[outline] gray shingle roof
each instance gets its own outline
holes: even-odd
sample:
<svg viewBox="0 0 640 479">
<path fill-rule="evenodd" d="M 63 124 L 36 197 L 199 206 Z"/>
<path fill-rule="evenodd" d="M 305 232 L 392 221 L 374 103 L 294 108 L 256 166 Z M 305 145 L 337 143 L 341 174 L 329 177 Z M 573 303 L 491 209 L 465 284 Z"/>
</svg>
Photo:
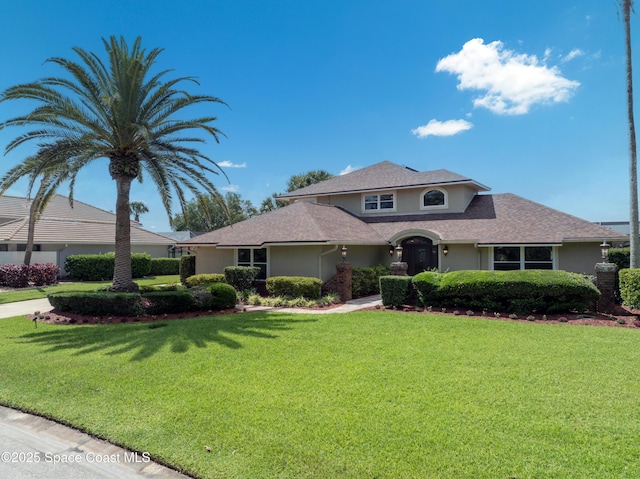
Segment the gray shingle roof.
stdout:
<svg viewBox="0 0 640 479">
<path fill-rule="evenodd" d="M 387 161 L 383 161 L 374 165 L 339 176 L 281 195 L 280 198 L 289 199 L 322 195 L 347 193 L 385 189 L 404 188 L 426 185 L 436 185 L 458 183 L 471 183 L 480 191 L 488 191 L 489 188 L 461 175 L 442 169 L 438 170 L 421 172 Z"/>
</svg>

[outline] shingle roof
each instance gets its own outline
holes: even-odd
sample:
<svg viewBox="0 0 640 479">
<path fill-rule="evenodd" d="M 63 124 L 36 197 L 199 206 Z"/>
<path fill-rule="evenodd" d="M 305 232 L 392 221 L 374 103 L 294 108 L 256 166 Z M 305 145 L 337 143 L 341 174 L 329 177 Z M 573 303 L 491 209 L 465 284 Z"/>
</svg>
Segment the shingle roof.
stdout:
<svg viewBox="0 0 640 479">
<path fill-rule="evenodd" d="M 318 242 L 356 244 L 384 244 L 406 230 L 423 230 L 432 232 L 442 241 L 481 244 L 507 244 L 514 243 L 559 244 L 566 241 L 601 241 L 605 239 L 623 239 L 624 235 L 612 230 L 511 194 L 492 195 L 477 195 L 464 213 L 425 213 L 412 215 L 367 217 L 359 218 L 335 206 L 301 201 L 228 227 L 205 234 L 184 242 L 185 245 L 212 244 L 219 246 L 259 246 L 276 243 L 309 243 Z"/>
<path fill-rule="evenodd" d="M 115 214 L 79 201 L 74 199 L 73 208 L 70 207 L 68 198 L 61 195 L 55 195 L 48 203 L 41 217 L 44 218 L 62 218 L 72 220 L 115 221 Z M 23 218 L 29 214 L 29 209 L 31 204 L 31 200 L 23 197 L 7 196 L 0 196 L 0 216 L 8 218 Z"/>
<path fill-rule="evenodd" d="M 405 188 L 425 185 L 438 185 L 456 183 L 471 183 L 480 191 L 488 191 L 489 188 L 461 175 L 442 169 L 438 170 L 421 172 L 387 161 L 383 161 L 374 165 L 323 181 L 279 196 L 279 198 L 288 199 L 313 196 L 399 188 Z"/>
</svg>

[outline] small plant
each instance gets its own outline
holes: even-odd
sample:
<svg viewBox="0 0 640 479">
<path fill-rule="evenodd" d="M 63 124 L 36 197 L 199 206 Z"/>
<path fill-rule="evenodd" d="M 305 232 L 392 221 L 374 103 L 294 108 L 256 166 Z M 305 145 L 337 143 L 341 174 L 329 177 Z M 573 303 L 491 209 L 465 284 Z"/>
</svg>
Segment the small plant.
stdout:
<svg viewBox="0 0 640 479">
<path fill-rule="evenodd" d="M 560 322 L 564 322 L 562 323 L 568 322 L 568 319 L 565 317 L 561 317 L 557 320 Z"/>
<path fill-rule="evenodd" d="M 453 315 L 458 315 L 461 313 L 457 310 L 454 310 L 453 313 Z"/>
<path fill-rule="evenodd" d="M 429 306 L 428 305 L 427 310 L 430 314 L 433 310 L 433 307 L 432 306 Z"/>
<path fill-rule="evenodd" d="M 446 313 L 447 309 L 448 308 L 445 307 L 441 308 L 442 313 Z"/>
<path fill-rule="evenodd" d="M 535 317 L 532 315 L 530 315 L 526 317 L 527 321 L 535 321 Z"/>
<path fill-rule="evenodd" d="M 549 320 L 548 319 L 546 314 L 542 316 L 542 320 L 545 321 Z"/>
<path fill-rule="evenodd" d="M 510 315 L 509 313 L 509 318 L 512 319 L 518 319 L 518 317 L 515 313 L 511 313 Z"/>
<path fill-rule="evenodd" d="M 633 323 L 635 327 L 639 327 L 640 329 L 640 320 L 637 319 L 633 321 Z"/>
<path fill-rule="evenodd" d="M 498 312 L 494 312 L 494 317 L 496 318 L 500 318 L 501 316 L 502 315 Z"/>
<path fill-rule="evenodd" d="M 474 316 L 474 312 L 471 310 L 467 310 L 466 313 L 467 316 Z"/>
<path fill-rule="evenodd" d="M 419 307 L 415 309 L 417 310 L 415 311 L 419 312 L 423 312 L 424 310 L 423 308 Z"/>
<path fill-rule="evenodd" d="M 488 314 L 486 309 L 483 309 L 482 314 L 483 317 L 486 317 Z"/>
<path fill-rule="evenodd" d="M 622 319 L 624 318 L 618 318 L 616 322 L 621 325 L 625 325 L 626 324 L 626 320 Z"/>
</svg>

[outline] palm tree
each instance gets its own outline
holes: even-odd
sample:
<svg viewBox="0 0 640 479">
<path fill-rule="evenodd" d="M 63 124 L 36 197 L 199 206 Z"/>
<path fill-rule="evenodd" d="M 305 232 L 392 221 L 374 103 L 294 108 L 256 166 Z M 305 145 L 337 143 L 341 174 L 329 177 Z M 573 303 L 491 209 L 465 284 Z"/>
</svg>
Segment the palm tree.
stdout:
<svg viewBox="0 0 640 479">
<path fill-rule="evenodd" d="M 633 108 L 632 60 L 630 21 L 630 15 L 633 10 L 633 0 L 622 0 L 621 3 L 625 33 L 626 56 L 627 105 L 629 128 L 629 137 L 630 159 L 629 167 L 630 185 L 630 268 L 636 268 L 640 267 L 640 241 L 638 201 L 637 164 L 637 157 L 636 138 Z"/>
<path fill-rule="evenodd" d="M 140 222 L 140 215 L 149 212 L 149 209 L 143 201 L 130 201 L 130 214 L 135 216 L 133 221 Z"/>
<path fill-rule="evenodd" d="M 6 153 L 25 143 L 38 142 L 38 154 L 10 170 L 2 181 L 12 184 L 26 174 L 33 180 L 46 172 L 69 183 L 69 196 L 71 201 L 77 174 L 98 158 L 108 158 L 109 172 L 116 185 L 115 265 L 112 291 L 136 291 L 138 285 L 132 281 L 130 255 L 130 190 L 133 180 L 141 181 L 146 173 L 156 185 L 167 214 L 171 217 L 172 199 L 176 195 L 182 209 L 186 205 L 185 190 L 198 195 L 201 189 L 212 196 L 218 192 L 206 174 L 224 173 L 216 163 L 192 145 L 206 142 L 204 138 L 191 133 L 200 131 L 218 142 L 222 132 L 211 125 L 216 119 L 213 115 L 180 120 L 175 116 L 189 106 L 215 103 L 226 104 L 215 96 L 193 95 L 182 89 L 184 82 L 198 83 L 190 76 L 165 81 L 166 70 L 152 75 L 150 71 L 162 49 L 145 50 L 141 46 L 141 37 L 137 38 L 130 49 L 124 38 L 102 39 L 109 59 L 106 65 L 97 55 L 76 47 L 72 48 L 82 61 L 77 62 L 57 57 L 47 60 L 64 69 L 70 78 L 52 77 L 8 88 L 0 96 L 0 102 L 11 100 L 34 100 L 39 103 L 30 113 L 0 123 L 0 129 L 9 126 L 34 128 L 19 135 L 6 146 Z"/>
</svg>

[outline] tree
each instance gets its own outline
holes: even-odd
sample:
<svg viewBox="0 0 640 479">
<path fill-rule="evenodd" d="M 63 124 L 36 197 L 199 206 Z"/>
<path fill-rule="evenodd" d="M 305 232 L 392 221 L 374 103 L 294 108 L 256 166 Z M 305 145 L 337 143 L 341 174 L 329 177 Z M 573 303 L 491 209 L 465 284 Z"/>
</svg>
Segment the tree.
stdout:
<svg viewBox="0 0 640 479">
<path fill-rule="evenodd" d="M 308 172 L 292 176 L 288 182 L 286 192 L 288 193 L 326 180 L 334 177 L 334 175 L 324 170 L 313 170 Z M 286 206 L 289 202 L 276 199 L 282 194 L 274 193 L 269 197 L 262 201 L 260 208 L 260 213 L 271 211 Z"/>
<path fill-rule="evenodd" d="M 242 200 L 239 194 L 232 192 L 227 192 L 224 197 L 210 197 L 203 196 L 196 198 L 188 203 L 183 213 L 175 215 L 171 220 L 171 226 L 174 231 L 181 231 L 185 230 L 203 232 L 212 231 L 247 219 L 257 215 L 258 211 L 249 200 Z"/>
<path fill-rule="evenodd" d="M 633 107 L 632 57 L 631 42 L 630 15 L 633 10 L 633 0 L 621 0 L 621 5 L 625 30 L 626 62 L 627 104 L 629 130 L 629 148 L 630 152 L 629 173 L 630 197 L 630 268 L 636 268 L 640 267 L 640 241 L 638 199 L 637 166 L 637 155 L 636 138 Z"/>
<path fill-rule="evenodd" d="M 216 163 L 197 149 L 197 144 L 205 143 L 205 138 L 194 133 L 200 132 L 218 142 L 223 133 L 213 126 L 215 116 L 204 116 L 187 119 L 176 118 L 188 107 L 203 104 L 227 104 L 214 96 L 190 94 L 181 87 L 185 83 L 197 83 L 193 77 L 181 77 L 165 81 L 167 70 L 152 74 L 151 69 L 162 50 L 157 48 L 146 52 L 139 36 L 130 48 L 124 39 L 112 36 L 109 40 L 102 39 L 109 59 L 106 65 L 97 55 L 76 47 L 72 48 L 82 61 L 78 62 L 56 57 L 47 60 L 65 70 L 70 78 L 52 77 L 8 88 L 0 96 L 0 102 L 12 100 L 33 100 L 39 104 L 29 113 L 0 123 L 0 129 L 10 126 L 35 128 L 18 136 L 6 146 L 7 153 L 23 144 L 36 142 L 41 148 L 32 161 L 18 164 L 4 176 L 4 190 L 25 175 L 35 179 L 47 171 L 69 181 L 69 196 L 72 201 L 75 182 L 79 172 L 99 158 L 108 158 L 110 176 L 116 183 L 115 267 L 111 289 L 117 291 L 136 291 L 138 285 L 132 281 L 130 255 L 130 188 L 133 180 L 142 181 L 145 172 L 157 186 L 162 202 L 170 218 L 173 196 L 177 197 L 181 207 L 186 206 L 185 189 L 199 195 L 202 189 L 211 196 L 218 192 L 206 174 L 225 173 Z"/>
<path fill-rule="evenodd" d="M 134 221 L 140 222 L 140 215 L 149 212 L 149 209 L 143 201 L 130 201 L 130 215 L 134 215 Z"/>
</svg>

